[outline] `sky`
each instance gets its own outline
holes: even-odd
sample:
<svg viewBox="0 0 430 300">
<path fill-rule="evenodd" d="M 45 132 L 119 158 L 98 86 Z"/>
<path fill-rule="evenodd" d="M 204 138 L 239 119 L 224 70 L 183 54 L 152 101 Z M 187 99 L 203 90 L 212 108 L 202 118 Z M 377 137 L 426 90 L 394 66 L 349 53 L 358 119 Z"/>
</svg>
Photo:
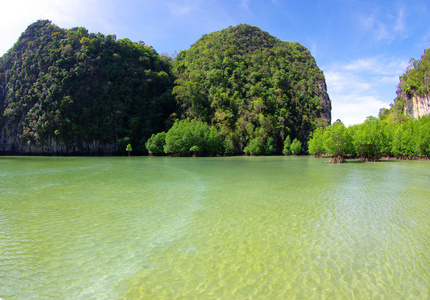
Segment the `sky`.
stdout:
<svg viewBox="0 0 430 300">
<path fill-rule="evenodd" d="M 202 35 L 240 24 L 248 24 L 256 26 L 281 40 L 298 42 L 310 50 L 320 68 L 324 73 L 330 98 L 332 102 L 332 121 L 341 120 L 347 125 L 360 124 L 369 116 L 377 116 L 380 108 L 387 107 L 394 102 L 399 78 L 405 71 L 411 58 L 419 59 L 426 48 L 430 48 L 430 3 L 426 0 L 319 0 L 176 0 L 15 0 L 2 3 L 2 15 L 0 19 L 0 56 L 11 48 L 28 25 L 40 19 L 48 19 L 62 28 L 85 27 L 91 32 L 116 35 L 118 39 L 127 38 L 133 41 L 143 41 L 161 54 L 170 54 L 189 49 Z"/>
</svg>

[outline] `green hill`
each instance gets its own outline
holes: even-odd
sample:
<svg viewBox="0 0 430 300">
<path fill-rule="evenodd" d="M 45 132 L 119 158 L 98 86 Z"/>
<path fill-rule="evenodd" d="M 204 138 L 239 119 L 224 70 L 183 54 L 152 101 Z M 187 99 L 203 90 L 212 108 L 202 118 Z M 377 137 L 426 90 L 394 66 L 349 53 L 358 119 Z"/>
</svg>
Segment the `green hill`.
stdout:
<svg viewBox="0 0 430 300">
<path fill-rule="evenodd" d="M 176 137 L 183 138 L 184 130 L 199 130 L 206 146 L 191 141 L 191 147 L 185 146 L 186 153 L 167 153 L 181 155 L 198 154 L 241 154 L 245 151 L 252 154 L 282 153 L 285 138 L 300 141 L 305 147 L 310 134 L 315 128 L 331 123 L 331 103 L 327 94 L 324 76 L 309 51 L 299 43 L 283 42 L 256 27 L 244 25 L 229 28 L 203 36 L 188 51 L 181 51 L 174 60 L 160 55 L 150 46 L 125 39 L 117 40 L 114 35 L 93 34 L 81 27 L 65 30 L 45 20 L 30 25 L 10 51 L 0 58 L 0 153 L 77 154 L 113 154 L 124 153 L 129 143 L 136 153 L 146 153 L 145 143 L 152 134 L 165 131 L 169 149 L 179 149 L 167 130 L 180 121 L 185 123 L 174 127 Z M 161 141 L 157 149 L 165 149 Z M 217 146 L 210 145 L 212 140 Z"/>
<path fill-rule="evenodd" d="M 62 29 L 45 20 L 30 25 L 17 42 L 0 60 L 0 152 L 12 153 L 109 154 L 125 151 L 124 143 L 132 142 L 138 150 L 145 151 L 144 142 L 152 133 L 166 129 L 168 116 L 175 111 L 176 105 L 171 93 L 174 81 L 169 60 L 158 55 L 152 48 L 141 43 L 134 43 L 127 39 L 117 40 L 114 35 L 91 34 L 84 28 Z"/>
<path fill-rule="evenodd" d="M 321 125 L 329 124 L 331 120 L 331 104 L 327 94 L 324 76 L 311 54 L 306 48 L 298 43 L 281 41 L 256 27 L 248 25 L 240 25 L 202 36 L 189 50 L 180 52 L 174 63 L 177 80 L 173 91 L 185 117 L 206 122 L 216 128 L 224 140 L 233 145 L 236 153 L 241 153 L 251 141 L 264 147 L 273 149 L 272 153 L 281 153 L 284 141 L 287 136 L 298 139 L 305 143 L 313 130 Z"/>
</svg>

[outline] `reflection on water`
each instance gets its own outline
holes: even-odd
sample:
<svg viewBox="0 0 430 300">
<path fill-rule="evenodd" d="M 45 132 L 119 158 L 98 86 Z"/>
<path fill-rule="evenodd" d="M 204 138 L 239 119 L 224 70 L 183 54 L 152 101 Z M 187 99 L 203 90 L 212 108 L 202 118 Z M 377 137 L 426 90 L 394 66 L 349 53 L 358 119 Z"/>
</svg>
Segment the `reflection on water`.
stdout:
<svg viewBox="0 0 430 300">
<path fill-rule="evenodd" d="M 0 162 L 0 298 L 65 298 L 82 299 L 213 298 L 232 299 L 253 298 L 274 299 L 297 298 L 353 298 L 426 299 L 430 297 L 430 186 L 430 161 L 395 161 L 372 163 L 333 165 L 309 157 L 242 157 L 208 158 L 125 157 L 91 158 L 1 157 Z"/>
</svg>

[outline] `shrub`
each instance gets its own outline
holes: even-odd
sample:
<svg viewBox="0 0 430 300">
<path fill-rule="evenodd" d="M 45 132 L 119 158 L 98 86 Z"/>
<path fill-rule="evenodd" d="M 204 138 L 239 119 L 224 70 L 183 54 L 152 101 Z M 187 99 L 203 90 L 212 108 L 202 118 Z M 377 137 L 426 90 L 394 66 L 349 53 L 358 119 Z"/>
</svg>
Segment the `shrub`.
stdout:
<svg viewBox="0 0 430 300">
<path fill-rule="evenodd" d="M 180 121 L 176 121 L 170 130 L 166 133 L 164 151 L 167 154 L 186 156 L 192 154 L 211 155 L 215 155 L 221 152 L 222 144 L 222 139 L 215 127 L 209 127 L 208 123 L 194 120 L 182 120 Z"/>
<path fill-rule="evenodd" d="M 252 139 L 249 143 L 244 149 L 244 153 L 246 154 L 253 155 L 258 155 L 262 153 L 262 145 L 261 138 L 259 137 L 255 137 L 257 138 Z"/>
<path fill-rule="evenodd" d="M 297 155 L 301 153 L 301 151 L 302 143 L 296 138 L 295 138 L 292 143 L 290 148 L 293 155 Z"/>
<path fill-rule="evenodd" d="M 284 142 L 284 146 L 282 154 L 283 153 L 285 155 L 291 155 L 291 139 L 289 135 L 288 135 L 285 140 Z"/>
<path fill-rule="evenodd" d="M 152 135 L 145 144 L 146 149 L 148 150 L 149 154 L 154 155 L 160 155 L 164 154 L 164 149 L 166 133 L 165 132 L 161 132 L 156 134 L 152 134 Z"/>
</svg>

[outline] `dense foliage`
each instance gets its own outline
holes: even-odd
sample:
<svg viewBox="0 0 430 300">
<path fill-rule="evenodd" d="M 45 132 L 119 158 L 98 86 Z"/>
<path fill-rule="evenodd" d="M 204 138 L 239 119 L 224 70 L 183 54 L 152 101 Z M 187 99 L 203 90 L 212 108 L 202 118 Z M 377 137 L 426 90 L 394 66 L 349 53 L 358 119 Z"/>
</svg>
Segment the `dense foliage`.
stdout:
<svg viewBox="0 0 430 300">
<path fill-rule="evenodd" d="M 419 60 L 411 59 L 410 64 L 405 73 L 401 76 L 400 81 L 397 92 L 398 95 L 407 95 L 408 98 L 411 98 L 416 95 L 421 97 L 429 95 L 430 89 L 430 49 L 426 49 L 424 53 Z"/>
<path fill-rule="evenodd" d="M 341 161 L 347 157 L 355 157 L 368 161 L 375 161 L 383 157 L 392 157 L 405 159 L 420 158 L 430 158 L 430 117 L 428 116 L 415 120 L 411 118 L 399 123 L 389 122 L 373 117 L 368 117 L 364 123 L 357 125 L 346 127 L 340 122 L 336 122 L 324 130 L 323 128 L 314 131 L 313 136 L 309 142 L 309 153 L 316 156 L 327 155 L 333 156 L 337 162 Z"/>
<path fill-rule="evenodd" d="M 407 118 L 406 104 L 411 101 L 415 97 L 430 97 L 430 49 L 426 49 L 420 59 L 417 60 L 413 58 L 410 61 L 405 73 L 400 77 L 400 81 L 396 92 L 397 96 L 393 104 L 390 105 L 390 109 L 381 109 L 379 117 L 382 119 L 388 119 L 389 122 L 401 122 L 406 120 Z"/>
<path fill-rule="evenodd" d="M 86 143 L 114 144 L 129 136 L 132 145 L 139 151 L 144 150 L 144 143 L 151 134 L 168 128 L 166 122 L 170 114 L 176 110 L 176 105 L 171 92 L 174 80 L 171 71 L 171 60 L 158 55 L 152 47 L 147 46 L 142 42 L 136 43 L 126 39 L 117 40 L 114 35 L 91 34 L 83 27 L 64 30 L 54 25 L 49 21 L 38 21 L 28 27 L 11 50 L 0 59 L 0 127 L 5 135 L 13 135 L 29 144 L 44 144 L 49 140 L 55 140 L 70 146 Z"/>
<path fill-rule="evenodd" d="M 305 144 L 311 132 L 320 126 L 330 123 L 330 103 L 325 88 L 325 80 L 322 72 L 317 66 L 313 57 L 307 49 L 298 43 L 280 41 L 257 27 L 246 25 L 240 25 L 202 36 L 188 51 L 180 51 L 174 63 L 174 69 L 177 79 L 173 91 L 185 117 L 205 122 L 216 128 L 224 142 L 223 152 L 229 154 L 236 153 L 261 154 L 282 153 L 284 140 L 288 136 Z"/>
<path fill-rule="evenodd" d="M 283 42 L 256 27 L 241 25 L 203 36 L 189 50 L 180 52 L 176 60 L 158 55 L 152 47 L 125 39 L 117 40 L 115 36 L 89 33 L 85 28 L 62 29 L 47 20 L 41 20 L 29 26 L 11 50 L 0 59 L 0 143 L 11 143 L 25 152 L 39 147 L 39 153 L 52 153 L 54 145 L 61 145 L 75 153 L 95 150 L 99 144 L 128 153 L 133 149 L 139 153 L 182 155 L 279 154 L 283 151 L 285 138 L 292 140 L 287 153 L 298 154 L 307 147 L 307 141 L 312 131 L 330 123 L 331 104 L 326 91 L 324 76 L 309 51 L 299 43 Z"/>
<path fill-rule="evenodd" d="M 149 153 L 155 155 L 165 154 L 174 155 L 205 155 L 203 156 L 221 154 L 222 146 L 222 140 L 218 132 L 214 127 L 210 127 L 207 123 L 201 121 L 185 119 L 187 120 L 176 121 L 167 133 L 163 132 L 157 134 L 153 134 L 146 144 Z"/>
<path fill-rule="evenodd" d="M 397 91 L 397 97 L 389 109 L 382 108 L 379 113 L 379 118 L 369 116 L 364 123 L 346 128 L 342 122 L 336 122 L 325 129 L 319 128 L 314 131 L 309 143 L 309 153 L 316 156 L 328 155 L 333 157 L 333 162 L 342 162 L 346 157 L 357 158 L 368 161 L 376 161 L 383 157 L 392 157 L 404 159 L 423 158 L 430 159 L 430 116 L 426 116 L 416 119 L 408 116 L 404 105 L 414 97 L 428 97 L 430 93 L 430 49 L 427 49 L 419 60 L 411 59 L 410 64 L 405 73 L 401 76 Z"/>
</svg>

